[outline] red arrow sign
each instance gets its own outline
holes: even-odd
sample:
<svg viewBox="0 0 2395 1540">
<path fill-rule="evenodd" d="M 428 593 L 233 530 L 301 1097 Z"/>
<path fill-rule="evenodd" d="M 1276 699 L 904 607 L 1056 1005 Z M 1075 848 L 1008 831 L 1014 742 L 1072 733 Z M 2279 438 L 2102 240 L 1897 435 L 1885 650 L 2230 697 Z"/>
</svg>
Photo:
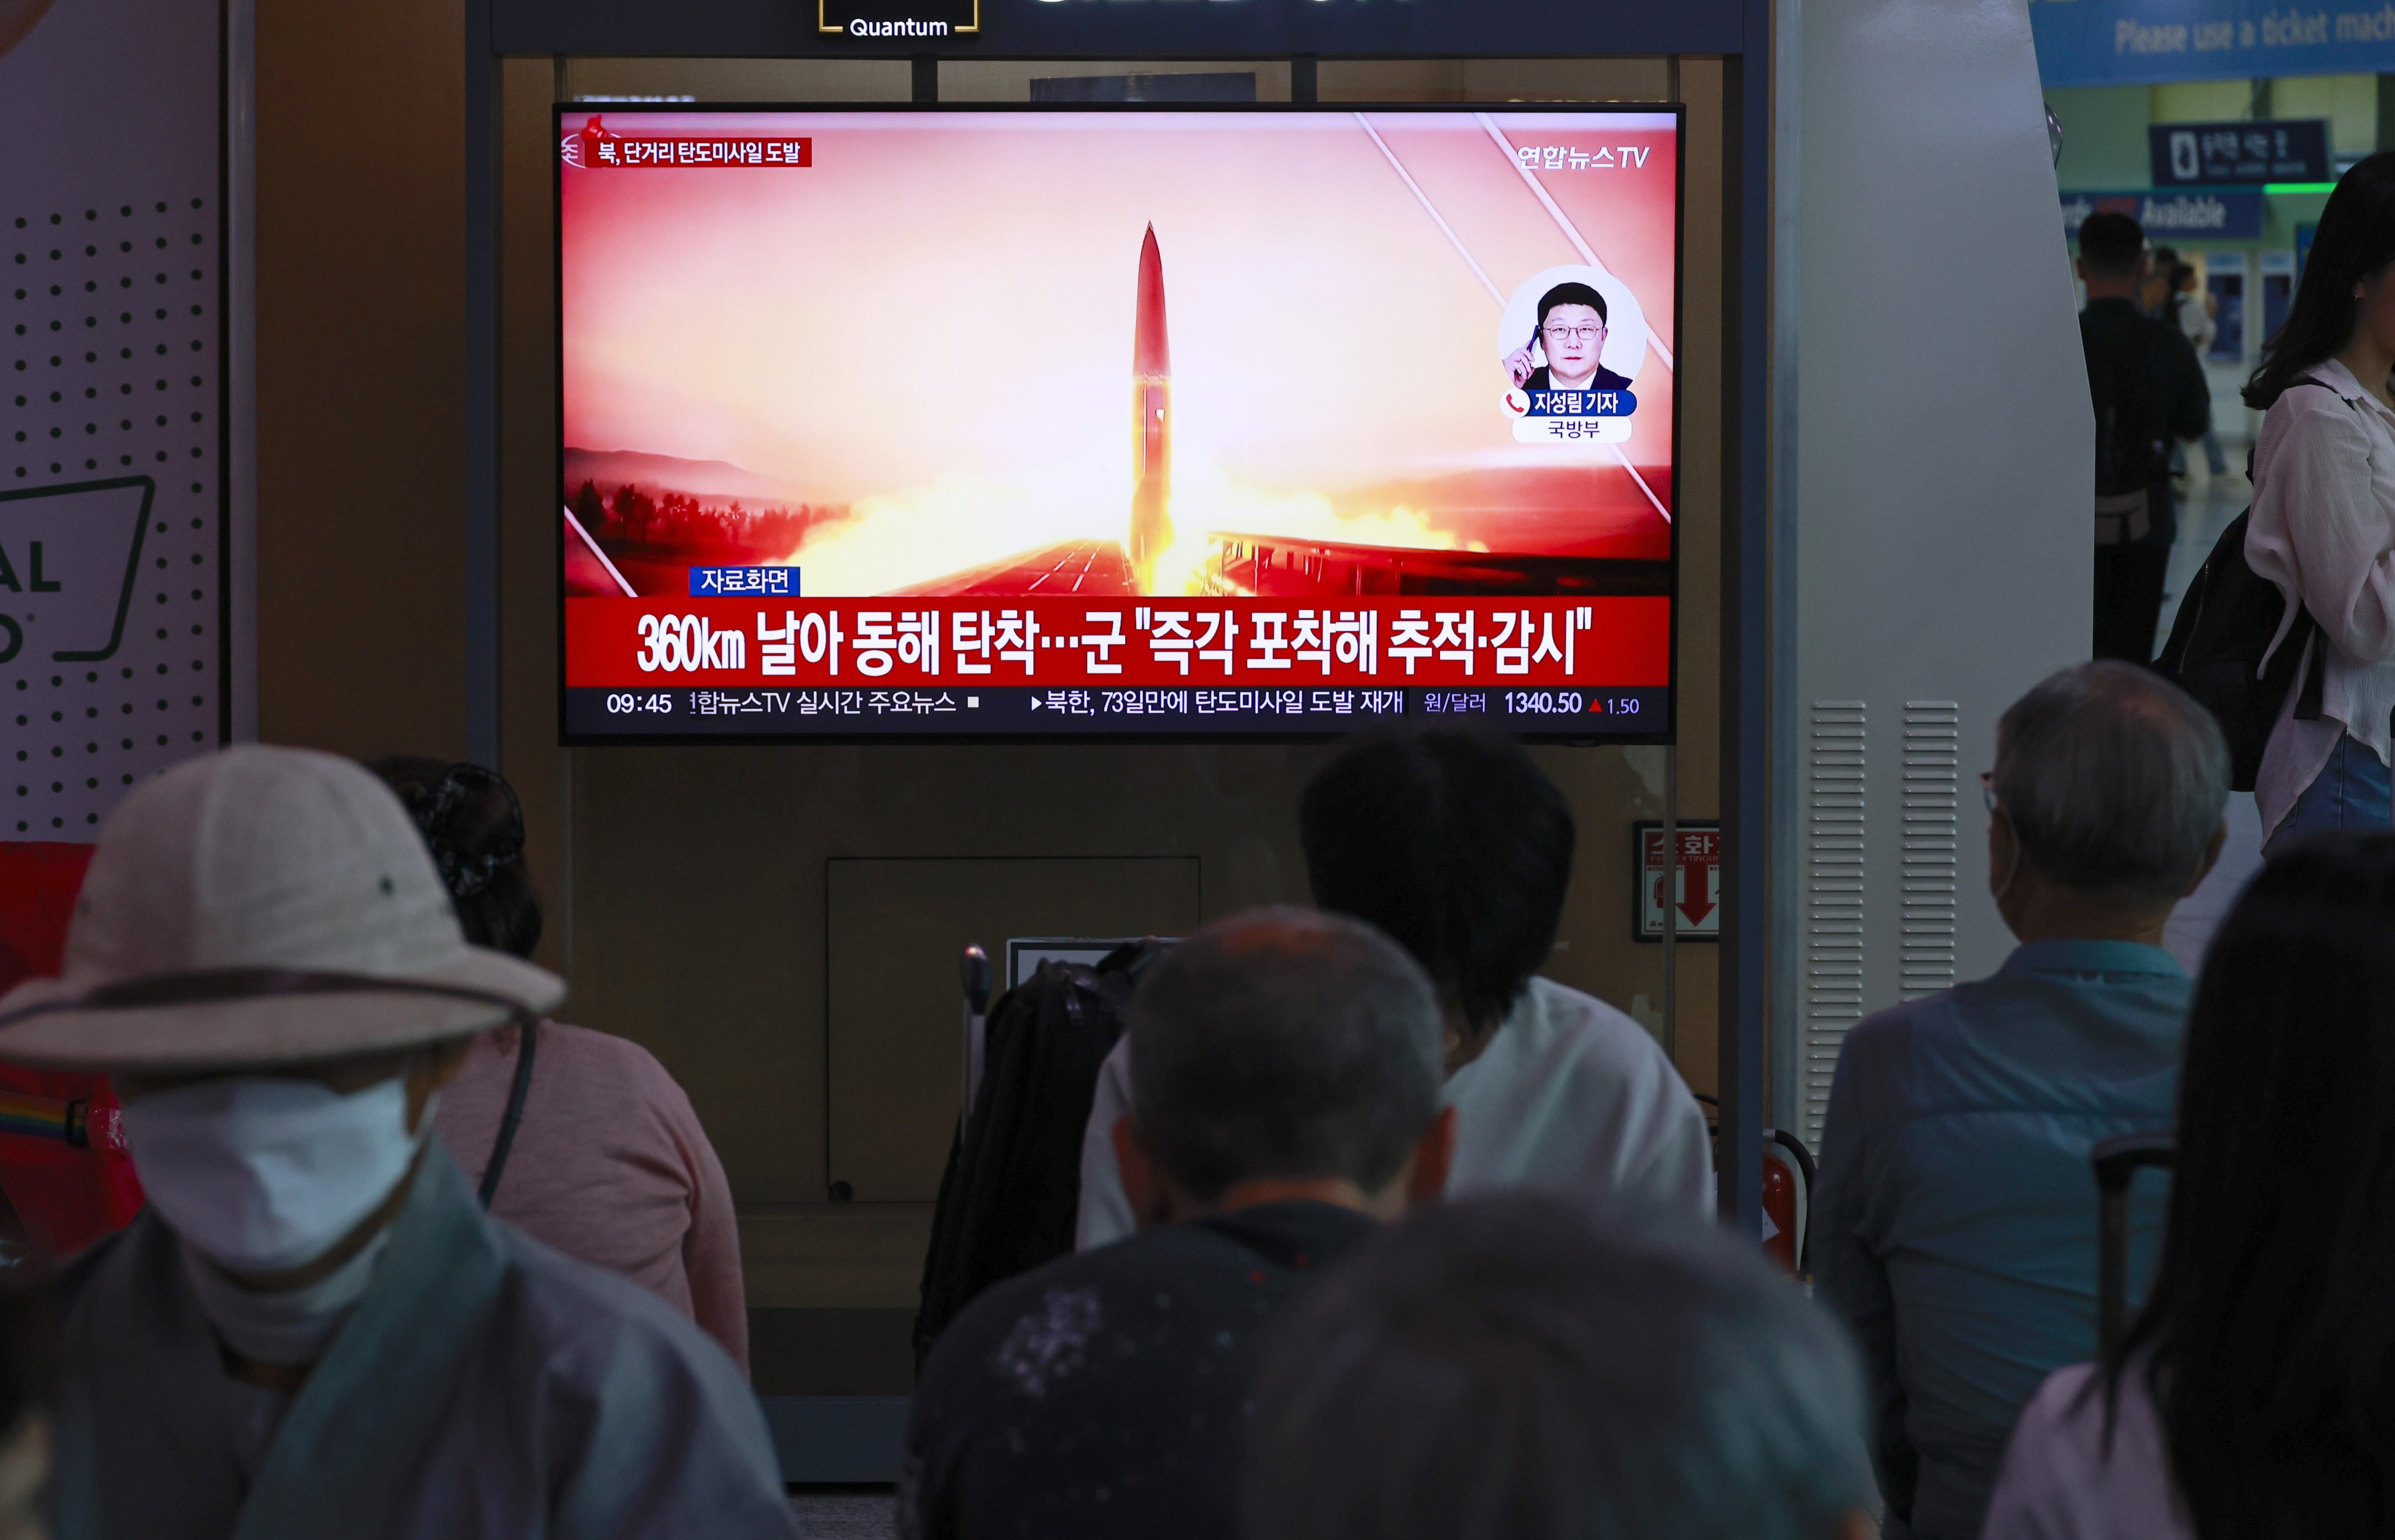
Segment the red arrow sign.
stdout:
<svg viewBox="0 0 2395 1540">
<path fill-rule="evenodd" d="M 1680 934 L 1690 938 L 1715 939 L 1719 923 L 1722 840 L 1718 828 L 1707 824 L 1677 830 L 1675 859 L 1667 866 L 1661 830 L 1652 824 L 1642 826 L 1639 843 L 1645 913 L 1641 922 L 1642 935 L 1650 939 L 1661 936 L 1666 913 L 1676 909 Z"/>
<path fill-rule="evenodd" d="M 1717 907 L 1720 870 L 1720 836 L 1717 830 L 1683 830 L 1678 833 L 1680 845 L 1675 898 L 1678 910 L 1692 927 L 1702 923 Z"/>
</svg>

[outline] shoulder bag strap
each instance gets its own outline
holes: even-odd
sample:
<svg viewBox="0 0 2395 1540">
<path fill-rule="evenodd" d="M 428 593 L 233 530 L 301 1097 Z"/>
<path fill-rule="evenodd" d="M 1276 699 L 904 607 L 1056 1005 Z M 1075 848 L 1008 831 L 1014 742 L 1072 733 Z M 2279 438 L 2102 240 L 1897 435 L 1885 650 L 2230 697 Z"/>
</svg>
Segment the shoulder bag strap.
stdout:
<svg viewBox="0 0 2395 1540">
<path fill-rule="evenodd" d="M 510 1089 L 491 1155 L 478 1189 L 480 1203 L 488 1210 L 499 1186 L 522 1117 L 533 1076 L 536 1042 L 536 1021 L 528 1017 L 519 1025 L 519 1055 Z"/>
</svg>

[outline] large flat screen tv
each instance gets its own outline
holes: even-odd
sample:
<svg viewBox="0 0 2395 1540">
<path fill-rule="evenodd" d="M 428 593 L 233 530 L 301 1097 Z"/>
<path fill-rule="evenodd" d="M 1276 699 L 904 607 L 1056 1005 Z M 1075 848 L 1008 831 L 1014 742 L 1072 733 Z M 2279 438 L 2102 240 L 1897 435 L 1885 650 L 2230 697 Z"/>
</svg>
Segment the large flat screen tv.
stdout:
<svg viewBox="0 0 2395 1540">
<path fill-rule="evenodd" d="M 559 110 L 558 243 L 562 726 L 567 740 L 1320 737 L 1397 720 L 1493 725 L 1531 737 L 1661 741 L 1673 731 L 1681 121 L 1674 108 L 659 110 Z"/>
</svg>

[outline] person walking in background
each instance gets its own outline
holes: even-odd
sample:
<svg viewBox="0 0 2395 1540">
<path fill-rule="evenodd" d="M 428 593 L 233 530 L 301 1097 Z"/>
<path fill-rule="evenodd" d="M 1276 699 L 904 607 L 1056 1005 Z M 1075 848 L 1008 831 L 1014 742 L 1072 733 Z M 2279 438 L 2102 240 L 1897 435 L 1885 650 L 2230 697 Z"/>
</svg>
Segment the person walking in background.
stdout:
<svg viewBox="0 0 2395 1540">
<path fill-rule="evenodd" d="M 2265 412 L 2255 455 L 2255 486 L 2244 552 L 2252 570 L 2279 588 L 2288 605 L 2276 645 L 2302 648 L 2294 684 L 2265 748 L 2255 789 L 2262 826 L 2272 842 L 2322 829 L 2383 829 L 2389 826 L 2389 712 L 2395 710 L 2395 396 L 2388 391 L 2395 339 L 2395 153 L 2380 153 L 2355 164 L 2329 197 L 2285 324 L 2265 343 L 2262 362 L 2243 390 L 2245 405 Z"/>
<path fill-rule="evenodd" d="M 2137 291 L 2137 309 L 2147 316 L 2163 321 L 2175 321 L 2174 292 L 2169 274 L 2182 260 L 2175 247 L 2165 245 L 2155 245 L 2146 248 L 2149 259 Z"/>
<path fill-rule="evenodd" d="M 2101 211 L 2089 215 L 2080 227 L 2078 267 L 2089 301 L 2079 318 L 2096 425 L 2095 560 L 2092 655 L 2144 664 L 2152 657 L 2170 551 L 2176 533 L 2167 457 L 2174 440 L 2201 438 L 2210 428 L 2209 390 L 2193 350 L 2177 325 L 2139 312 L 2139 297 L 2150 274 L 2142 228 L 2126 214 Z"/>
<path fill-rule="evenodd" d="M 2195 267 L 2184 261 L 2175 261 L 2168 272 L 2174 319 L 2201 363 L 2217 335 L 2214 298 L 2203 291 Z M 2202 439 L 2209 476 L 2216 479 L 2228 475 L 2229 469 L 2216 423 L 2208 422 Z M 2184 472 L 2184 445 L 2174 441 L 2171 451 L 2173 474 Z"/>
<path fill-rule="evenodd" d="M 2210 949 L 2188 1027 L 2167 1236 L 2151 1290 L 2130 1329 L 2107 1361 L 2064 1368 L 2046 1380 L 2016 1427 L 1990 1508 L 1986 1540 L 2051 1540 L 2071 1536 L 2361 1536 L 2395 1533 L 2395 835 L 2315 836 L 2271 861 L 2244 891 Z"/>
<path fill-rule="evenodd" d="M 1852 1348 L 1833 1321 L 1752 1249 L 1683 1214 L 1613 1208 L 1581 1197 L 1525 1191 L 1457 1200 L 1424 1210 L 1366 1246 L 1299 1302 L 1276 1328 L 1256 1394 L 1242 1500 L 1246 1540 L 1860 1540 L 1872 1533 L 1862 1388 Z"/>
<path fill-rule="evenodd" d="M 1308 782 L 1299 807 L 1300 834 L 1317 907 L 1364 921 L 1401 944 L 1437 985 L 1444 1017 L 1446 1082 L 1440 1098 L 1458 1114 L 1450 1192 L 1538 1184 L 1653 1203 L 1711 1216 L 1716 1202 L 1710 1138 L 1701 1109 L 1656 1040 L 1619 1009 L 1538 975 L 1552 955 L 1572 870 L 1575 822 L 1562 793 L 1515 742 L 1492 733 L 1436 730 L 1366 737 L 1348 746 Z M 1078 1243 L 1084 1250 L 1130 1234 L 1133 1222 L 1110 1143 L 1113 1124 L 1130 1109 L 1128 1034 L 1105 1062 L 1083 1142 Z"/>
<path fill-rule="evenodd" d="M 510 1025 L 478 1038 L 439 1102 L 439 1135 L 493 1214 L 565 1254 L 632 1279 L 697 1321 L 747 1371 L 748 1330 L 736 1216 L 723 1169 L 685 1094 L 649 1051 L 625 1039 L 543 1018 L 528 1063 L 521 1052 L 524 1029 Z M 516 793 L 501 777 L 478 765 L 390 756 L 370 766 L 397 791 L 425 839 L 470 943 L 528 959 L 540 939 L 544 914 L 524 860 L 525 830 Z"/>
<path fill-rule="evenodd" d="M 1855 1025 L 1843 1043 L 1828 1109 L 1811 1248 L 1819 1294 L 1854 1329 L 1871 1380 L 1876 1454 L 1889 1540 L 1975 1540 L 2008 1427 L 2045 1374 L 2095 1348 L 2097 1207 L 2088 1158 L 2097 1140 L 2169 1122 L 2190 983 L 2159 940 L 2169 912 L 2214 863 L 2223 840 L 2230 759 L 2220 728 L 2204 708 L 2154 673 L 2115 660 L 2063 670 L 2032 688 L 2001 718 L 1989 794 L 1989 890 L 2019 945 L 1994 976 L 1882 1011 Z M 2163 1215 L 2151 1203 L 2132 1211 L 2137 1234 L 2159 1234 Z"/>
</svg>

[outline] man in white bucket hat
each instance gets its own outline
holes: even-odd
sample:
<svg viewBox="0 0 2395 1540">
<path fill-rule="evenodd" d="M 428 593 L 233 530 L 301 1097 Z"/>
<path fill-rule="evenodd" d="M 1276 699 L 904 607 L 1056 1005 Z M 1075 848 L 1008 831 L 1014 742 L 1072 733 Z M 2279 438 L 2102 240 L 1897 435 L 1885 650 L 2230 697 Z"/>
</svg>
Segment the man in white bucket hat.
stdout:
<svg viewBox="0 0 2395 1540">
<path fill-rule="evenodd" d="M 151 1203 L 130 1227 L 75 1257 L 62 1276 L 63 1384 L 58 1420 L 57 1531 L 63 1540 L 375 1537 L 786 1535 L 796 1533 L 760 1411 L 733 1363 L 689 1321 L 632 1283 L 571 1260 L 488 1218 L 432 1131 L 431 1101 L 476 1031 L 558 1003 L 562 982 L 518 958 L 467 946 L 424 843 L 393 794 L 364 768 L 321 753 L 243 747 L 187 763 L 134 790 L 106 825 L 75 910 L 61 979 L 30 981 L 0 1001 L 0 1058 L 109 1072 L 124 1095 L 124 1134 Z"/>
</svg>

